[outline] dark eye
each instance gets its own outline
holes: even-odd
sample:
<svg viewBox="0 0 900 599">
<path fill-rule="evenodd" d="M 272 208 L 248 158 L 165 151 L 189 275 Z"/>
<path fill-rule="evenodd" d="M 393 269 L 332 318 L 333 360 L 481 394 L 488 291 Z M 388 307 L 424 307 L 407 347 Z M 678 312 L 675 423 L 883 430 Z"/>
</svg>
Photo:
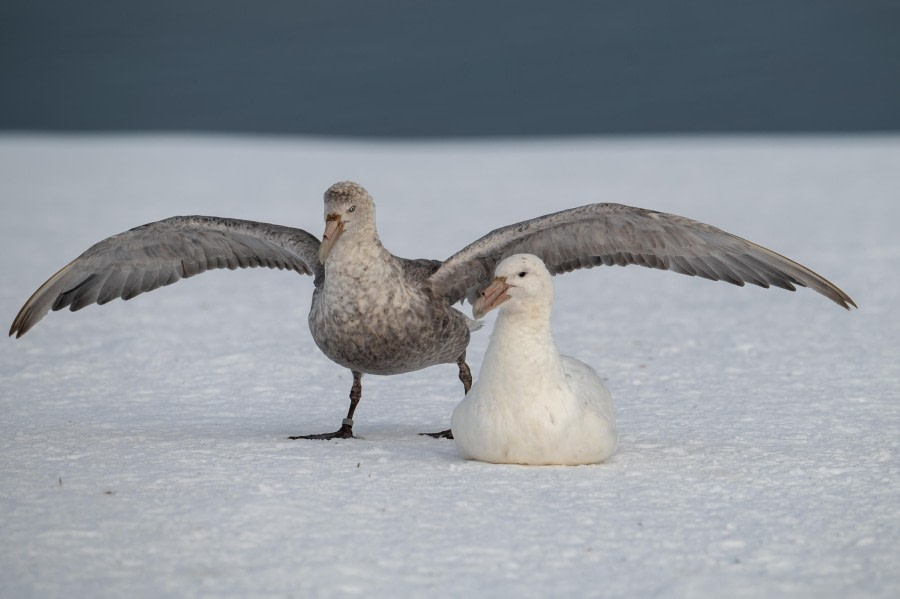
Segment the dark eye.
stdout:
<svg viewBox="0 0 900 599">
<path fill-rule="evenodd" d="M 348 212 L 352 213 L 353 212 L 356 210 L 356 206 L 354 205 L 353 205 L 349 207 Z"/>
<path fill-rule="evenodd" d="M 518 277 L 522 278 L 526 276 L 527 273 L 524 271 L 522 271 L 518 273 Z"/>
</svg>

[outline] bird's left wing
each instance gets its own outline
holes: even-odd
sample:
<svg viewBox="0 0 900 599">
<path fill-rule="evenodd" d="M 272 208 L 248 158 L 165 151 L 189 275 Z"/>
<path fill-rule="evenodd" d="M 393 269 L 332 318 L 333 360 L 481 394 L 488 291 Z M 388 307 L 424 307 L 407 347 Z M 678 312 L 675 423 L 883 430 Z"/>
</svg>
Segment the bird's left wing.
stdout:
<svg viewBox="0 0 900 599">
<path fill-rule="evenodd" d="M 179 216 L 141 226 L 100 241 L 55 274 L 40 287 L 23 306 L 11 326 L 9 336 L 21 337 L 50 311 L 68 307 L 73 311 L 94 303 L 103 304 L 116 298 L 130 299 L 140 294 L 213 269 L 263 266 L 271 268 L 288 269 L 320 278 L 322 269 L 318 259 L 319 239 L 304 230 L 258 222 L 203 216 Z"/>
<path fill-rule="evenodd" d="M 768 249 L 712 226 L 680 216 L 617 204 L 602 203 L 583 206 L 543 216 L 494 230 L 447 259 L 430 279 L 433 292 L 446 298 L 452 304 L 467 298 L 472 303 L 492 279 L 495 267 L 505 257 L 519 253 L 535 254 L 542 259 L 552 274 L 601 265 L 637 265 L 728 282 L 740 286 L 750 283 L 767 288 L 771 286 L 792 290 L 797 286 L 809 287 L 847 309 L 856 305 L 849 296 L 828 280 L 802 265 Z"/>
</svg>

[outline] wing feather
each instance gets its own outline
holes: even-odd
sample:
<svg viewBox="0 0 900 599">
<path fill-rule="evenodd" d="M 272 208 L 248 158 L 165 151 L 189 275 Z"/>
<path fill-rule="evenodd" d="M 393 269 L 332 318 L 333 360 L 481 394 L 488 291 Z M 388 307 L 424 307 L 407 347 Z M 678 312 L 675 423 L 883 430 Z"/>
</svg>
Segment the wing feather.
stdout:
<svg viewBox="0 0 900 599">
<path fill-rule="evenodd" d="M 540 256 L 552 274 L 600 265 L 613 266 L 637 265 L 715 280 L 721 280 L 740 286 L 749 283 L 766 288 L 773 286 L 795 291 L 797 285 L 809 287 L 847 309 L 857 306 L 848 295 L 829 281 L 806 267 L 768 249 L 712 226 L 680 216 L 617 204 L 592 204 L 547 215 L 494 230 L 447 259 L 430 278 L 433 291 L 453 303 L 467 299 L 472 303 L 490 282 L 495 267 L 503 258 L 518 253 L 529 253 Z"/>
<path fill-rule="evenodd" d="M 186 216 L 171 218 L 141 226 L 100 241 L 55 274 L 39 288 L 23 306 L 11 326 L 9 334 L 20 338 L 50 311 L 68 307 L 73 312 L 93 303 L 104 304 L 116 298 L 130 299 L 141 294 L 212 269 L 264 266 L 292 270 L 301 274 L 322 275 L 317 254 L 320 240 L 304 230 L 258 222 L 202 216 Z"/>
</svg>

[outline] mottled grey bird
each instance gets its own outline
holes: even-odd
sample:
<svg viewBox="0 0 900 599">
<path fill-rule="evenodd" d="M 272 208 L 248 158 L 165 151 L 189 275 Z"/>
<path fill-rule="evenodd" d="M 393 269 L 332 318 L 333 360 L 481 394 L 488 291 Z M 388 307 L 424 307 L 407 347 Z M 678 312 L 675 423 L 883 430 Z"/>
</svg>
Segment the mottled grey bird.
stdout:
<svg viewBox="0 0 900 599">
<path fill-rule="evenodd" d="M 326 227 L 321 241 L 304 230 L 257 222 L 202 216 L 175 217 L 144 225 L 100 241 L 54 275 L 29 298 L 13 322 L 9 334 L 20 338 L 51 310 L 77 310 L 94 303 L 102 304 L 117 298 L 130 299 L 142 293 L 212 269 L 265 266 L 314 275 L 314 291 L 308 322 L 315 342 L 327 357 L 353 372 L 349 412 L 336 432 L 292 438 L 352 438 L 353 414 L 360 399 L 362 374 L 400 374 L 443 363 L 456 363 L 466 393 L 473 383 L 464 355 L 476 322 L 451 306 L 468 298 L 471 304 L 491 282 L 496 265 L 507 256 L 523 253 L 538 255 L 552 274 L 601 265 L 638 265 L 733 283 L 795 290 L 795 286 L 807 286 L 847 309 L 856 305 L 849 296 L 822 276 L 783 256 L 714 227 L 679 216 L 616 204 L 592 204 L 547 215 L 492 231 L 444 261 L 398 258 L 385 249 L 377 235 L 374 202 L 365 189 L 354 182 L 341 182 L 328 189 L 324 197 Z"/>
</svg>

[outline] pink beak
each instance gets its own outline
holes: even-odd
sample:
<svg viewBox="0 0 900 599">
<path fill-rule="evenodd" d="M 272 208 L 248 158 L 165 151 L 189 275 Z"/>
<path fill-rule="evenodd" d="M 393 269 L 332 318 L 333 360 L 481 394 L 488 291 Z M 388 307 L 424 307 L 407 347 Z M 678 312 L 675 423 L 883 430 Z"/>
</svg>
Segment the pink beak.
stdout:
<svg viewBox="0 0 900 599">
<path fill-rule="evenodd" d="M 339 216 L 335 214 L 329 214 L 326 218 L 326 225 L 319 251 L 319 261 L 324 264 L 332 250 L 334 245 L 343 232 L 344 226 Z"/>
<path fill-rule="evenodd" d="M 508 290 L 511 286 L 506 283 L 506 277 L 497 277 L 481 294 L 473 306 L 473 314 L 476 319 L 481 319 L 488 312 L 497 307 L 509 299 Z"/>
</svg>

